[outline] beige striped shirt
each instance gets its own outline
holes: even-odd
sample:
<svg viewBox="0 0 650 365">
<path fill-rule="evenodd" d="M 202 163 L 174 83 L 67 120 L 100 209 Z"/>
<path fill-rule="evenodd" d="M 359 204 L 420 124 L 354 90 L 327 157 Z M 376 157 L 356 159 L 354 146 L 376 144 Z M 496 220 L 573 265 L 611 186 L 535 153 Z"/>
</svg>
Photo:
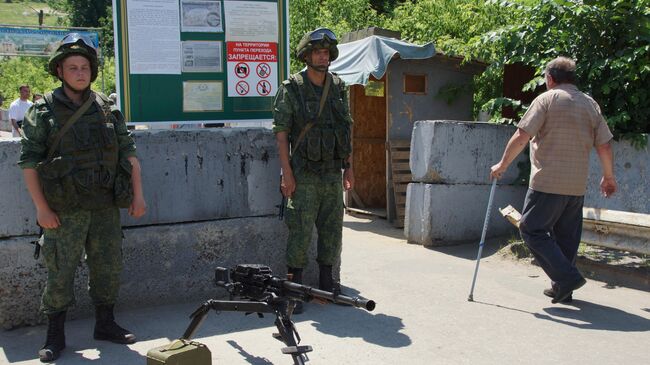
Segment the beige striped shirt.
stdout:
<svg viewBox="0 0 650 365">
<path fill-rule="evenodd" d="M 589 163 L 589 155 L 592 147 L 604 144 L 611 140 L 612 135 L 598 105 L 592 98 L 578 90 L 575 85 L 563 83 L 536 97 L 517 126 L 533 137 L 530 143 L 531 172 L 529 185 L 532 190 L 548 193 L 577 196 L 585 195 Z"/>
</svg>

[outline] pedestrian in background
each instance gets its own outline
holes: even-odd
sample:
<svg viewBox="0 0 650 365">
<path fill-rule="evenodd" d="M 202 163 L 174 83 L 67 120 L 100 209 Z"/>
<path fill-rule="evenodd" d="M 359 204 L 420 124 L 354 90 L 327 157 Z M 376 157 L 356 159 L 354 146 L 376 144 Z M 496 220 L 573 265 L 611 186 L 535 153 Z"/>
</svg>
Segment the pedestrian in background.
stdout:
<svg viewBox="0 0 650 365">
<path fill-rule="evenodd" d="M 573 291 L 587 283 L 576 267 L 576 258 L 582 231 L 582 211 L 589 167 L 590 150 L 595 147 L 604 173 L 599 187 L 606 198 L 618 190 L 613 169 L 613 156 L 610 143 L 612 135 L 597 103 L 576 87 L 576 66 L 574 60 L 564 57 L 558 57 L 547 64 L 544 73 L 547 91 L 535 98 L 517 126 L 517 130 L 507 144 L 502 159 L 491 168 L 490 178 L 500 178 L 514 159 L 530 141 L 531 174 L 519 228 L 525 242 L 542 268 L 552 281 L 550 288 L 542 292 L 552 298 L 552 303 L 571 301 Z"/>
<path fill-rule="evenodd" d="M 27 84 L 22 84 L 19 88 L 20 97 L 12 102 L 9 108 L 9 116 L 12 126 L 12 137 L 20 137 L 21 135 L 22 121 L 23 123 L 24 116 L 29 107 L 33 106 L 33 102 L 29 100 L 30 96 L 30 88 Z"/>
</svg>

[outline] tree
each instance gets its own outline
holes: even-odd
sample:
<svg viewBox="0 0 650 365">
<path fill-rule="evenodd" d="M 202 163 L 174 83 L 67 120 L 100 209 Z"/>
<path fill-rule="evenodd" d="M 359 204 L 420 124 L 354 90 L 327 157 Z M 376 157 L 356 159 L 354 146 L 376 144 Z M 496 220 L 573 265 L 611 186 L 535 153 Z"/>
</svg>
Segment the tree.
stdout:
<svg viewBox="0 0 650 365">
<path fill-rule="evenodd" d="M 383 27 L 400 31 L 403 39 L 420 44 L 433 42 L 437 50 L 449 55 L 462 55 L 466 60 L 477 59 L 489 62 L 501 54 L 498 44 L 477 45 L 484 33 L 516 23 L 520 12 L 516 6 L 504 7 L 481 0 L 422 0 L 418 1 L 406 1 L 394 9 L 392 16 L 386 18 Z M 491 99 L 501 96 L 502 92 L 503 73 L 502 68 L 489 68 L 486 72 L 475 77 L 474 84 L 474 115 L 477 115 L 482 106 Z"/>
<path fill-rule="evenodd" d="M 59 86 L 60 82 L 53 77 L 46 73 L 47 58 L 27 57 L 14 57 L 0 62 L 0 77 L 3 81 L 0 85 L 0 94 L 4 95 L 6 100 L 11 101 L 19 97 L 19 93 L 18 89 L 19 85 L 26 84 L 30 85 L 32 93 L 42 93 L 50 91 L 54 88 Z"/>
<path fill-rule="evenodd" d="M 319 27 L 326 27 L 332 29 L 340 38 L 344 33 L 374 25 L 380 25 L 383 19 L 370 7 L 369 0 L 291 0 L 290 5 L 290 30 L 291 71 L 296 72 L 304 67 L 304 64 L 296 59 L 295 50 L 300 40 L 306 33 Z"/>
<path fill-rule="evenodd" d="M 532 6 L 503 1 L 498 2 L 503 6 L 517 7 L 522 16 L 517 24 L 487 34 L 480 43 L 489 47 L 496 44 L 504 51 L 491 67 L 499 67 L 507 63 L 521 62 L 536 68 L 538 75 L 525 86 L 525 90 L 531 90 L 543 83 L 542 72 L 547 62 L 560 55 L 571 57 L 576 60 L 578 85 L 580 89 L 592 95 L 599 104 L 615 136 L 629 139 L 638 146 L 647 143 L 647 135 L 650 131 L 650 92 L 646 89 L 650 82 L 650 0 L 543 0 Z"/>
</svg>

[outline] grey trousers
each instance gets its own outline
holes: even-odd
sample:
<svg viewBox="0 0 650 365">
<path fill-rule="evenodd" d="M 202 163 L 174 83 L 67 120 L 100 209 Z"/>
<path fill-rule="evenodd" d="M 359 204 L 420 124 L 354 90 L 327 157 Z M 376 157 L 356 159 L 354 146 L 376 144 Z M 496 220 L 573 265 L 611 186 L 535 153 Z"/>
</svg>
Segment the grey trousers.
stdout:
<svg viewBox="0 0 650 365">
<path fill-rule="evenodd" d="M 552 281 L 561 285 L 579 279 L 581 275 L 575 265 L 577 252 L 581 237 L 582 227 L 582 209 L 584 201 L 584 196 L 574 196 L 553 194 L 535 191 L 530 188 L 526 195 L 519 229 L 525 242 L 542 268 Z"/>
</svg>

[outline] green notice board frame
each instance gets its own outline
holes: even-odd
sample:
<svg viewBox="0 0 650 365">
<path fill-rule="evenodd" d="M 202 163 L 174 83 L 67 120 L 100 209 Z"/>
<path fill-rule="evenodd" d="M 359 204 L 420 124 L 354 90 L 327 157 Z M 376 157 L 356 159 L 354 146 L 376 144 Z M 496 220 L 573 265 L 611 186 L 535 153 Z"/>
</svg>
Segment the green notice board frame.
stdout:
<svg viewBox="0 0 650 365">
<path fill-rule="evenodd" d="M 221 7 L 223 32 L 212 33 L 185 31 L 180 28 L 180 41 L 221 41 L 221 72 L 182 72 L 178 74 L 131 74 L 129 67 L 128 23 L 127 19 L 128 7 L 128 0 L 113 0 L 113 10 L 116 65 L 116 86 L 119 97 L 120 106 L 128 124 L 170 124 L 242 122 L 264 122 L 272 120 L 272 104 L 276 89 L 266 96 L 228 97 L 228 86 L 229 78 L 227 67 L 226 29 L 228 25 L 228 19 L 224 13 L 224 3 L 230 0 L 218 1 Z M 221 82 L 223 99 L 221 111 L 183 111 L 183 83 L 190 81 Z M 246 0 L 251 3 L 260 2 L 277 4 L 278 28 L 277 53 L 277 86 L 289 76 L 289 53 L 288 0 Z M 178 0 L 179 10 L 183 0 Z"/>
</svg>

